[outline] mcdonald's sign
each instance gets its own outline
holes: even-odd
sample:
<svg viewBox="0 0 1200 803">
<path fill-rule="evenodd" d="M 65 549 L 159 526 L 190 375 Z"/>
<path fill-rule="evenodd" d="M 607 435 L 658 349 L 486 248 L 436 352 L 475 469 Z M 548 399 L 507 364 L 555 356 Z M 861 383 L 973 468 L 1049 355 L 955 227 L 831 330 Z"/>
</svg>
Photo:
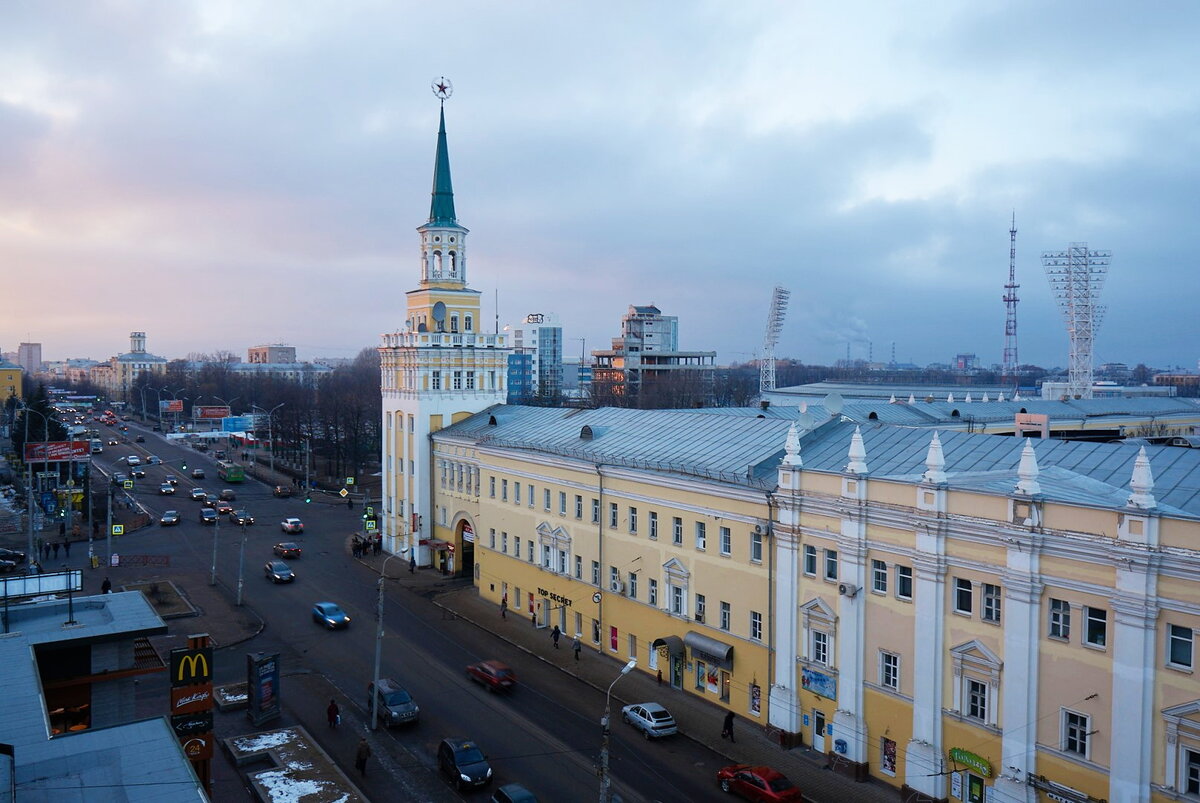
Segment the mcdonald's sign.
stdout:
<svg viewBox="0 0 1200 803">
<path fill-rule="evenodd" d="M 212 646 L 194 649 L 180 648 L 172 650 L 170 654 L 170 679 L 172 687 L 211 683 L 212 679 L 213 659 L 213 651 Z"/>
</svg>

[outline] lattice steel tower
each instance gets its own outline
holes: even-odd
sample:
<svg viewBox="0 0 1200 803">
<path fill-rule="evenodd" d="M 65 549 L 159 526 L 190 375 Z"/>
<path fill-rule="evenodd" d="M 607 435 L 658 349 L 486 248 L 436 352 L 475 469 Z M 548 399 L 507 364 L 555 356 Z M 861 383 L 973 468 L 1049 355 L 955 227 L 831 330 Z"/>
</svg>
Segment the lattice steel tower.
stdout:
<svg viewBox="0 0 1200 803">
<path fill-rule="evenodd" d="M 1003 355 L 1003 378 L 1015 386 L 1017 382 L 1018 354 L 1017 327 L 1017 309 L 1018 297 L 1016 292 L 1019 287 L 1015 280 L 1015 248 L 1017 231 L 1014 210 L 1010 231 L 1010 259 L 1008 283 L 1004 286 L 1005 294 L 1003 298 L 1006 308 L 1005 337 Z"/>
<path fill-rule="evenodd" d="M 1105 308 L 1097 303 L 1111 261 L 1112 251 L 1090 251 L 1085 243 L 1071 243 L 1066 251 L 1043 252 L 1042 259 L 1044 268 L 1067 325 L 1069 340 L 1069 372 L 1067 394 L 1069 398 L 1092 398 L 1093 344 L 1094 334 L 1102 322 Z"/>
<path fill-rule="evenodd" d="M 765 333 L 763 355 L 760 367 L 760 394 L 774 390 L 776 385 L 776 365 L 774 353 L 774 348 L 777 343 L 783 324 L 790 296 L 790 290 L 781 286 L 777 286 L 773 289 Z"/>
</svg>

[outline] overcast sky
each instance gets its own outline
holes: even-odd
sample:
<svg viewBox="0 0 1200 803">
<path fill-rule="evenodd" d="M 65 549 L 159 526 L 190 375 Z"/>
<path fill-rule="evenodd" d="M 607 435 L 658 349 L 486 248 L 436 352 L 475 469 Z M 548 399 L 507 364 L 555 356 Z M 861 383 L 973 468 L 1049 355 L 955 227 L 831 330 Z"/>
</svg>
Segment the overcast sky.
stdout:
<svg viewBox="0 0 1200 803">
<path fill-rule="evenodd" d="M 1016 212 L 1020 361 L 1065 366 L 1068 340 L 1039 256 L 1078 241 L 1113 252 L 1095 360 L 1196 368 L 1200 341 L 1196 230 L 1200 218 L 1199 5 L 1189 2 L 658 3 L 142 2 L 37 2 L 0 7 L 0 350 L 41 341 L 45 359 L 109 356 L 127 350 L 132 329 L 148 332 L 148 350 L 169 358 L 276 342 L 295 345 L 301 356 L 351 356 L 403 325 L 405 292 L 417 286 L 419 225 L 428 217 L 438 106 L 429 82 L 442 74 L 455 84 L 446 115 L 458 217 L 468 229 L 469 284 L 482 292 L 490 331 L 498 292 L 501 326 L 534 311 L 559 315 L 568 354 L 607 346 L 629 304 L 654 304 L 680 319 L 681 348 L 717 350 L 719 362 L 752 360 L 761 347 L 771 288 L 782 283 L 793 296 L 776 355 L 822 364 L 850 355 L 923 364 L 974 351 L 987 366 L 1002 358 L 1011 213 Z"/>
</svg>

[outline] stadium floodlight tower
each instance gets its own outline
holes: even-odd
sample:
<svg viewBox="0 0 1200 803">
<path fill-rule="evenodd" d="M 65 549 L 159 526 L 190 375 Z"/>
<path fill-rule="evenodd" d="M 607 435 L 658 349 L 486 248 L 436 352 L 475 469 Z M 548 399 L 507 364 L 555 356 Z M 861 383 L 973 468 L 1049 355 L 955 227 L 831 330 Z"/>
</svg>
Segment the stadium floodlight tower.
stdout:
<svg viewBox="0 0 1200 803">
<path fill-rule="evenodd" d="M 1071 243 L 1065 251 L 1043 252 L 1042 261 L 1052 290 L 1066 321 L 1069 339 L 1069 369 L 1067 398 L 1092 399 L 1093 359 L 1093 338 L 1102 321 L 1105 308 L 1097 303 L 1111 261 L 1112 251 L 1089 250 L 1087 243 Z"/>
<path fill-rule="evenodd" d="M 760 395 L 769 391 L 773 391 L 776 386 L 776 366 L 774 352 L 774 348 L 778 341 L 781 332 L 790 296 L 790 290 L 781 286 L 777 286 L 773 289 L 765 333 L 763 355 L 760 367 Z"/>
</svg>

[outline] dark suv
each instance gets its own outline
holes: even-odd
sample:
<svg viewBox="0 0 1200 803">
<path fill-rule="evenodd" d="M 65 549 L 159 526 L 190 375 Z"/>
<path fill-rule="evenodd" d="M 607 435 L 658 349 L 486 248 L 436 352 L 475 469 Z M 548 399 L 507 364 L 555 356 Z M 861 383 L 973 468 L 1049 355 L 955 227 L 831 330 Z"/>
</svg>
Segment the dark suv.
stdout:
<svg viewBox="0 0 1200 803">
<path fill-rule="evenodd" d="M 410 723 L 414 724 L 418 722 L 420 709 L 408 692 L 397 681 L 387 678 L 380 678 L 377 695 L 375 684 L 369 682 L 367 692 L 367 712 L 371 711 L 373 697 L 378 701 L 378 718 L 388 726 Z"/>
<path fill-rule="evenodd" d="M 483 786 L 489 784 L 492 778 L 492 769 L 474 741 L 466 738 L 455 737 L 444 739 L 438 746 L 437 759 L 439 768 L 458 789 Z"/>
</svg>

